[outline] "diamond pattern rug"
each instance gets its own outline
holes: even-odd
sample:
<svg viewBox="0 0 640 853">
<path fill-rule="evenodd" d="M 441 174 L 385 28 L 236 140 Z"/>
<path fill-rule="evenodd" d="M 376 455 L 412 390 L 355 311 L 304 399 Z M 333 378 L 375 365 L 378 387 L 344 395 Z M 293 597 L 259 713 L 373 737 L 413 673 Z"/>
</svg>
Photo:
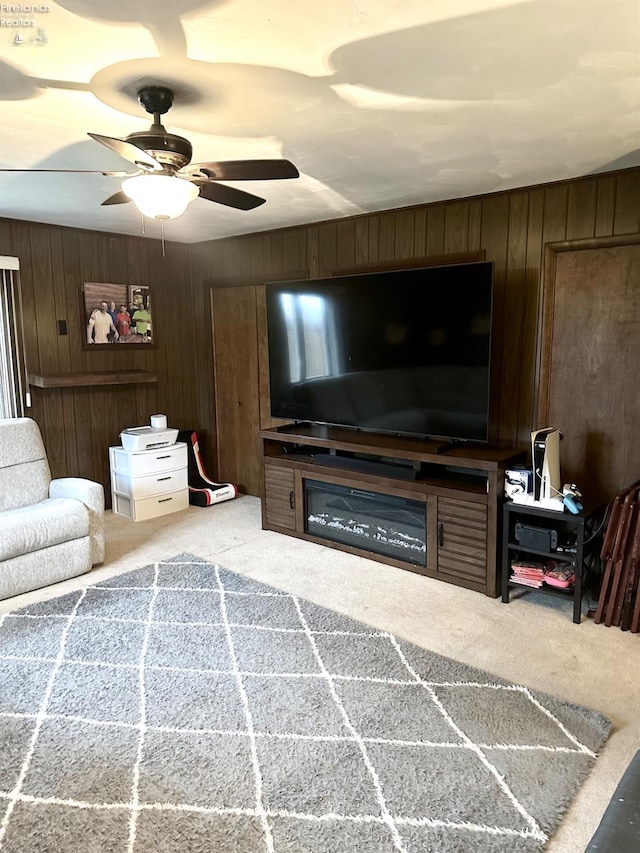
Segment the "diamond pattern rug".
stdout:
<svg viewBox="0 0 640 853">
<path fill-rule="evenodd" d="M 0 617 L 0 850 L 4 853 L 152 853 L 222 851 L 229 853 L 415 853 L 540 851 L 589 771 L 611 724 L 597 713 L 496 678 L 189 555 L 185 554 Z"/>
</svg>

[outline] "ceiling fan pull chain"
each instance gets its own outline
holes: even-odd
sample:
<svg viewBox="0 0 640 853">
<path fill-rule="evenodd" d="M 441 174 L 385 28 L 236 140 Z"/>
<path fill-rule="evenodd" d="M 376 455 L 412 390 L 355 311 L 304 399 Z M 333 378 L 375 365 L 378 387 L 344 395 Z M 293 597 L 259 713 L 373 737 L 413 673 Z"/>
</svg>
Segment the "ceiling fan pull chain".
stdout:
<svg viewBox="0 0 640 853">
<path fill-rule="evenodd" d="M 163 259 L 166 255 L 165 254 L 165 246 L 164 225 L 164 220 L 161 220 L 161 235 L 162 251 L 162 255 Z"/>
</svg>

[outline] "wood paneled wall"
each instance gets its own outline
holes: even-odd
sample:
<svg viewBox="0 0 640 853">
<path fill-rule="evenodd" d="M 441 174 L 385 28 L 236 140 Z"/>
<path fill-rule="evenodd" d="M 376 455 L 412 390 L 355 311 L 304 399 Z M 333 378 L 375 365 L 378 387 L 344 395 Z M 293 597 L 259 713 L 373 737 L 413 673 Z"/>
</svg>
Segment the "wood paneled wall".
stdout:
<svg viewBox="0 0 640 853">
<path fill-rule="evenodd" d="M 246 285 L 277 279 L 321 276 L 374 263 L 412 261 L 420 257 L 483 250 L 495 266 L 495 326 L 492 386 L 492 441 L 512 447 L 526 447 L 534 421 L 537 377 L 536 352 L 541 270 L 545 243 L 555 241 L 640 233 L 640 169 L 506 192 L 189 245 L 168 243 L 164 258 L 159 241 L 0 219 L 0 254 L 20 258 L 29 372 L 43 374 L 141 369 L 157 374 L 157 384 L 59 389 L 33 389 L 33 415 L 42 428 L 54 476 L 71 475 L 90 477 L 108 486 L 108 446 L 117 442 L 122 428 L 147 423 L 152 413 L 165 412 L 172 426 L 197 429 L 208 472 L 217 477 L 216 413 L 214 403 L 209 288 L 218 285 Z M 150 286 L 157 349 L 143 350 L 128 346 L 112 351 L 83 351 L 80 306 L 81 287 L 89 280 Z M 238 339 L 235 364 L 246 371 L 246 350 Z M 58 335 L 59 319 L 67 320 L 68 336 Z M 261 339 L 248 348 L 252 353 L 261 347 Z"/>
<path fill-rule="evenodd" d="M 491 409 L 491 441 L 510 447 L 528 448 L 531 429 L 539 425 L 534 423 L 537 394 L 537 344 L 544 245 L 550 242 L 640 233 L 640 168 L 614 173 L 464 199 L 455 200 L 199 244 L 193 248 L 194 274 L 210 287 L 248 284 L 295 277 L 291 271 L 308 270 L 310 277 L 326 276 L 340 270 L 354 271 L 372 264 L 410 262 L 422 257 L 485 250 L 487 260 L 493 261 L 495 274 Z"/>
<path fill-rule="evenodd" d="M 20 262 L 28 372 L 43 375 L 141 370 L 157 375 L 157 384 L 113 385 L 106 383 L 96 387 L 31 389 L 33 405 L 28 412 L 41 426 L 53 476 L 82 476 L 102 482 L 109 500 L 108 446 L 118 443 L 121 429 L 149 423 L 150 414 L 166 413 L 171 427 L 198 430 L 204 455 L 213 454 L 213 426 L 211 390 L 211 335 L 207 294 L 191 275 L 191 246 L 167 242 L 165 258 L 159 241 L 0 219 L 0 255 L 18 256 Z M 86 328 L 81 312 L 81 293 L 84 282 L 149 285 L 152 298 L 155 348 L 131 345 L 83 350 Z M 59 335 L 58 320 L 67 320 L 68 335 Z"/>
</svg>

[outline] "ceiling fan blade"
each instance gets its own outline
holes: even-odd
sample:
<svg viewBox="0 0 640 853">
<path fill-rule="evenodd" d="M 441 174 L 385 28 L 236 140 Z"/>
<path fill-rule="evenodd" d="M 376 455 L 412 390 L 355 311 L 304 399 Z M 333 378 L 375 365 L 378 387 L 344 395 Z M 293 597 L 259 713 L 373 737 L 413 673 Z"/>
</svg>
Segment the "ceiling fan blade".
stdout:
<svg viewBox="0 0 640 853">
<path fill-rule="evenodd" d="M 248 210 L 253 209 L 264 203 L 267 200 L 238 189 L 213 182 L 196 180 L 192 182 L 200 188 L 200 196 L 208 200 L 241 210 Z"/>
<path fill-rule="evenodd" d="M 232 181 L 251 180 L 272 180 L 294 178 L 299 177 L 299 171 L 291 161 L 281 159 L 273 159 L 269 160 L 247 160 L 208 162 L 191 164 L 185 171 L 195 176 L 201 175 L 216 180 Z"/>
<path fill-rule="evenodd" d="M 125 159 L 138 165 L 144 167 L 152 167 L 153 169 L 162 171 L 162 165 L 146 152 L 135 145 L 125 140 L 105 136 L 93 133 L 87 133 L 91 138 L 99 142 L 115 152 Z"/>
<path fill-rule="evenodd" d="M 131 200 L 123 191 L 119 191 L 106 199 L 101 203 L 101 206 L 120 204 L 127 203 L 131 201 Z"/>
</svg>

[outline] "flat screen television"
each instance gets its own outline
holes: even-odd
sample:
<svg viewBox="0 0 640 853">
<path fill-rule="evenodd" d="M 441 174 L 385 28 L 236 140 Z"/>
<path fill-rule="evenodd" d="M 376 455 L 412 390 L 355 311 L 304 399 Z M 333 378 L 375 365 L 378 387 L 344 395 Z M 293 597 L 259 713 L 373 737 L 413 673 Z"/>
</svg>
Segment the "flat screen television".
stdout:
<svg viewBox="0 0 640 853">
<path fill-rule="evenodd" d="M 340 425 L 379 432 L 483 442 L 488 440 L 493 268 L 490 262 L 468 263 L 266 284 L 266 301 L 271 403 L 271 416 L 292 421 Z"/>
</svg>

